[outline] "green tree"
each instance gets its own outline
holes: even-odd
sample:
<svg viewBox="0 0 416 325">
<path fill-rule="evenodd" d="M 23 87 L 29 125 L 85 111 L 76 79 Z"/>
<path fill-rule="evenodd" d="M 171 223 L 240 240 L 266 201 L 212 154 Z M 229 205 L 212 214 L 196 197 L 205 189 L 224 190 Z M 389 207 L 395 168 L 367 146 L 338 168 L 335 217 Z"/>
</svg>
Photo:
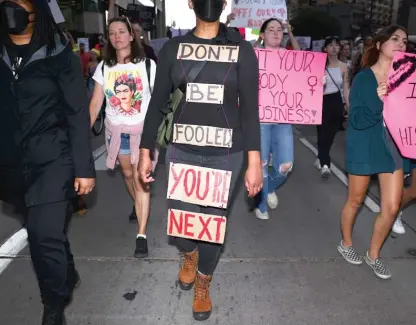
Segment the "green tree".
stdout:
<svg viewBox="0 0 416 325">
<path fill-rule="evenodd" d="M 341 26 L 337 18 L 334 17 L 324 11 L 309 8 L 300 10 L 291 22 L 292 27 L 293 25 L 295 35 L 300 36 L 311 36 L 313 40 L 317 40 L 322 39 L 327 36 L 333 36 L 340 35 L 341 31 Z"/>
</svg>

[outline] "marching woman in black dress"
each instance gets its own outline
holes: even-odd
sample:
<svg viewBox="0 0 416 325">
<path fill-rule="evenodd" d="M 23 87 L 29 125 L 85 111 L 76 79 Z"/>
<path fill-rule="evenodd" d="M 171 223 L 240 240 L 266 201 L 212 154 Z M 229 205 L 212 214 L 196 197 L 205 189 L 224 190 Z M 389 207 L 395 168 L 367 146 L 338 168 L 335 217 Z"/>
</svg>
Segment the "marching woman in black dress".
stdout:
<svg viewBox="0 0 416 325">
<path fill-rule="evenodd" d="M 164 117 L 161 110 L 169 99 L 171 91 L 179 88 L 184 94 L 173 118 L 173 127 L 175 136 L 169 135 L 172 141 L 167 150 L 166 167 L 171 179 L 175 177 L 174 166 L 185 166 L 191 175 L 195 168 L 210 168 L 207 180 L 212 173 L 218 175 L 225 171 L 232 174 L 229 189 L 224 196 L 233 197 L 238 177 L 243 167 L 244 154 L 248 154 L 248 166 L 245 176 L 245 183 L 249 197 L 253 197 L 262 189 L 263 179 L 260 158 L 260 128 L 258 108 L 258 62 L 251 44 L 243 40 L 239 32 L 220 23 L 219 18 L 226 4 L 224 0 L 189 0 L 189 6 L 196 14 L 196 27 L 186 35 L 175 38 L 166 43 L 159 55 L 154 91 L 146 117 L 141 143 L 139 170 L 143 183 L 153 182 L 151 156 L 151 152 L 154 148 L 158 128 Z M 179 274 L 179 284 L 182 289 L 188 290 L 194 287 L 193 315 L 196 320 L 209 319 L 212 307 L 209 291 L 210 284 L 221 253 L 221 244 L 175 236 L 177 245 L 184 253 L 184 261 Z M 169 208 L 199 214 L 228 217 L 226 209 L 215 206 L 212 201 L 196 204 L 177 197 L 168 201 Z M 230 143 L 223 136 L 223 130 L 232 135 L 231 147 L 224 147 L 224 143 Z M 224 87 L 223 97 L 214 90 Z M 207 135 L 208 130 L 213 137 L 201 139 L 203 134 Z M 190 140 L 194 129 L 195 138 Z M 204 55 L 207 60 L 201 60 Z M 222 198 L 227 202 L 227 197 Z M 182 136 L 184 129 L 186 134 Z"/>
<path fill-rule="evenodd" d="M 17 201 L 21 198 L 27 208 L 27 218 L 26 225 L 31 256 L 39 285 L 44 309 L 42 325 L 65 325 L 64 308 L 69 303 L 72 292 L 79 280 L 67 236 L 68 225 L 71 215 L 71 199 L 76 195 L 85 195 L 91 192 L 95 184 L 95 171 L 89 139 L 90 126 L 87 94 L 79 58 L 74 54 L 66 39 L 55 22 L 48 4 L 47 0 L 6 0 L 0 6 L 1 17 L 0 24 L 0 200 Z"/>
</svg>

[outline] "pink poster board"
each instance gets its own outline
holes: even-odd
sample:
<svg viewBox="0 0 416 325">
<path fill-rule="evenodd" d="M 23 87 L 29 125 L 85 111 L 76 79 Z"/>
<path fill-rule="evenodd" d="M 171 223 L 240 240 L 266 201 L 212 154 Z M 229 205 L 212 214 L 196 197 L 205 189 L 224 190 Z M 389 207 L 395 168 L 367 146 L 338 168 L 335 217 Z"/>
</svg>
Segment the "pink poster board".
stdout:
<svg viewBox="0 0 416 325">
<path fill-rule="evenodd" d="M 300 51 L 255 49 L 256 54 L 259 61 L 259 109 L 260 121 L 263 123 L 279 123 L 319 125 L 322 121 L 323 83 L 322 82 L 325 71 L 327 53 Z"/>
<path fill-rule="evenodd" d="M 388 95 L 384 100 L 384 108 L 383 113 L 385 122 L 399 150 L 404 157 L 416 159 L 416 55 L 407 53 L 397 53 L 394 58 L 389 74 L 388 81 Z"/>
</svg>

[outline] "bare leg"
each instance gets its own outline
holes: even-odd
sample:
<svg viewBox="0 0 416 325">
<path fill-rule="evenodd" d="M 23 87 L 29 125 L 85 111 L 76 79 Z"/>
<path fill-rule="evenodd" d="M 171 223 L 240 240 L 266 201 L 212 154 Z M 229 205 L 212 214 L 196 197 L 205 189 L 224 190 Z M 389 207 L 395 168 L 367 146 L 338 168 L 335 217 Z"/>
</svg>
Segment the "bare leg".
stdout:
<svg viewBox="0 0 416 325">
<path fill-rule="evenodd" d="M 133 173 L 135 196 L 135 205 L 136 213 L 138 221 L 138 234 L 145 235 L 146 231 L 149 214 L 150 206 L 150 191 L 145 188 L 141 182 L 138 171 L 138 165 L 136 164 L 132 166 Z"/>
<path fill-rule="evenodd" d="M 125 181 L 128 191 L 133 200 L 135 200 L 134 177 L 133 172 L 133 168 L 131 164 L 131 156 L 129 155 L 119 155 L 118 158 L 121 168 Z"/>
<path fill-rule="evenodd" d="M 366 194 L 367 189 L 370 182 L 370 176 L 349 175 L 348 180 L 348 197 L 342 212 L 341 223 L 341 229 L 343 240 L 343 244 L 346 246 L 352 246 L 352 237 L 353 229 L 356 219 L 358 211 L 361 206 Z"/>
<path fill-rule="evenodd" d="M 377 217 L 374 226 L 373 234 L 371 240 L 369 252 L 368 251 L 369 256 L 373 261 L 380 257 L 380 252 L 385 241 L 390 231 L 399 210 L 401 201 L 402 199 L 404 178 L 403 169 L 394 172 L 393 174 L 389 173 L 385 173 L 379 174 L 379 178 L 381 194 L 381 212 Z"/>
</svg>

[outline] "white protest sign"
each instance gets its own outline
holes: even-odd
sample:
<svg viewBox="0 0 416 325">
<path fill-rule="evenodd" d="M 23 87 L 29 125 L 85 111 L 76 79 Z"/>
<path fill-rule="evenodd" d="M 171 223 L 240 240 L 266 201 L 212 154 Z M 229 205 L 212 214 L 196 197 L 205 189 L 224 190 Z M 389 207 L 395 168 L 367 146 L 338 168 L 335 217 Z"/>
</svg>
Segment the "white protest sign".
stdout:
<svg viewBox="0 0 416 325">
<path fill-rule="evenodd" d="M 221 46 L 215 45 L 197 44 L 181 43 L 178 48 L 177 59 L 186 60 L 202 61 L 223 62 L 238 62 L 239 46 Z"/>
<path fill-rule="evenodd" d="M 168 221 L 167 234 L 171 236 L 191 239 L 215 243 L 221 245 L 224 241 L 226 229 L 226 218 L 222 216 L 217 216 L 185 211 L 180 210 L 168 209 Z"/>
<path fill-rule="evenodd" d="M 202 146 L 207 146 L 218 147 L 231 148 L 232 144 L 233 129 L 220 128 L 216 127 L 195 125 L 181 124 L 174 124 L 173 129 L 173 143 L 187 144 L 191 145 Z"/>
<path fill-rule="evenodd" d="M 177 200 L 198 205 L 216 207 L 226 209 L 228 204 L 230 185 L 232 172 L 190 165 L 170 163 L 170 168 L 167 195 L 168 200 L 169 199 Z"/>
<path fill-rule="evenodd" d="M 286 0 L 232 0 L 232 6 L 231 10 L 235 15 L 235 19 L 231 21 L 231 27 L 248 28 L 260 28 L 263 22 L 271 18 L 276 18 L 282 21 L 287 21 L 287 11 Z"/>
<path fill-rule="evenodd" d="M 216 104 L 222 104 L 224 95 L 224 86 L 216 84 L 192 83 L 187 83 L 186 100 L 189 102 L 201 103 Z"/>
</svg>

